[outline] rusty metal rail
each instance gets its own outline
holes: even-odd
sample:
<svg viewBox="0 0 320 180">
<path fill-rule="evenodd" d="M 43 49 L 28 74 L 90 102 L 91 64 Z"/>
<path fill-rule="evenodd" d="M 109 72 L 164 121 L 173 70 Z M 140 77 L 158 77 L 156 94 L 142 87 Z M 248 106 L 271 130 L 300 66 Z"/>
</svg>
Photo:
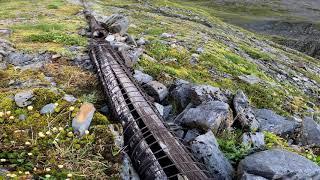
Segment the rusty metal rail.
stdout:
<svg viewBox="0 0 320 180">
<path fill-rule="evenodd" d="M 168 129 L 161 116 L 133 78 L 130 72 L 126 67 L 123 62 L 125 62 L 126 54 L 122 52 L 115 51 L 103 38 L 105 33 L 94 18 L 87 12 L 86 16 L 90 24 L 92 35 L 92 39 L 90 43 L 90 56 L 95 65 L 101 81 L 103 85 L 108 102 L 114 116 L 120 120 L 124 128 L 124 139 L 126 150 L 130 157 L 138 173 L 142 179 L 179 179 L 199 180 L 210 179 L 209 174 L 204 166 L 196 161 L 189 152 L 173 134 Z"/>
</svg>

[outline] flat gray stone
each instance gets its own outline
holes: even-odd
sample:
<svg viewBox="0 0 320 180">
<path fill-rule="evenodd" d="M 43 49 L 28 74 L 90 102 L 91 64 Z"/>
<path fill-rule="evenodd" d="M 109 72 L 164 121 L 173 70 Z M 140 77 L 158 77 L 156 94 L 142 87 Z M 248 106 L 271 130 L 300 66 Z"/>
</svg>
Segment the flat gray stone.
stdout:
<svg viewBox="0 0 320 180">
<path fill-rule="evenodd" d="M 70 103 L 75 103 L 78 99 L 73 96 L 74 95 L 65 94 L 63 98 L 64 100 Z"/>
<path fill-rule="evenodd" d="M 48 104 L 41 108 L 43 109 L 40 110 L 40 114 L 51 114 L 55 112 L 56 105 L 53 103 L 49 103 L 51 104 Z"/>
<path fill-rule="evenodd" d="M 238 170 L 238 174 L 240 179 L 245 173 L 248 173 L 256 176 L 260 176 L 267 179 L 313 179 L 313 177 L 319 178 L 320 172 L 320 167 L 313 162 L 304 157 L 299 155 L 295 153 L 284 150 L 276 149 L 272 149 L 274 150 L 269 150 L 256 153 L 248 156 L 239 163 Z"/>
<path fill-rule="evenodd" d="M 14 99 L 18 107 L 25 107 L 31 104 L 32 104 L 32 100 L 31 100 L 34 96 L 32 91 L 23 91 L 25 92 L 20 92 L 15 95 Z"/>
<path fill-rule="evenodd" d="M 210 131 L 206 133 L 206 134 L 198 136 L 191 144 L 191 151 L 197 160 L 205 165 L 210 173 L 212 174 L 214 180 L 215 179 L 220 179 L 229 180 L 233 179 L 234 173 L 234 171 L 230 163 L 224 155 L 219 149 L 219 147 L 214 135 L 211 131 Z"/>
</svg>

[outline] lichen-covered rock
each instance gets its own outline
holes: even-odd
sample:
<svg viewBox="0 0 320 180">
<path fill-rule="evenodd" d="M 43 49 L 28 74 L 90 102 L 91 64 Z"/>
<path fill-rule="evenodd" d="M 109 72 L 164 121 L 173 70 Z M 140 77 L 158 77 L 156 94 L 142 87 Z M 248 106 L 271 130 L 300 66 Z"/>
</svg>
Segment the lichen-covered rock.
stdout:
<svg viewBox="0 0 320 180">
<path fill-rule="evenodd" d="M 16 103 L 18 107 L 25 107 L 31 104 L 32 104 L 31 98 L 35 97 L 34 96 L 32 91 L 22 91 L 24 92 L 20 92 L 16 94 L 14 98 Z"/>
<path fill-rule="evenodd" d="M 134 73 L 133 77 L 135 78 L 140 85 L 143 85 L 148 83 L 153 80 L 153 77 L 149 75 L 142 72 L 143 71 L 135 70 Z"/>
<path fill-rule="evenodd" d="M 303 121 L 300 133 L 299 142 L 304 145 L 314 146 L 316 147 L 320 147 L 320 125 L 315 122 L 311 117 L 305 117 Z"/>
<path fill-rule="evenodd" d="M 238 177 L 241 178 L 246 173 L 248 173 L 256 176 L 260 176 L 267 179 L 312 179 L 314 178 L 318 179 L 320 176 L 320 167 L 313 162 L 309 160 L 304 157 L 289 151 L 277 149 L 269 150 L 256 153 L 248 156 L 239 163 L 238 170 Z"/>
<path fill-rule="evenodd" d="M 166 98 L 168 94 L 168 90 L 166 86 L 161 83 L 157 81 L 151 81 L 149 82 L 143 86 L 147 94 L 154 98 L 157 102 L 160 102 Z"/>
<path fill-rule="evenodd" d="M 212 174 L 214 180 L 215 179 L 219 179 L 230 180 L 232 179 L 234 175 L 234 171 L 231 165 L 227 159 L 224 155 L 219 149 L 219 146 L 212 132 L 210 131 L 206 133 L 206 134 L 198 136 L 191 144 L 191 150 L 196 159 L 205 165 L 210 173 Z"/>
<path fill-rule="evenodd" d="M 40 110 L 40 114 L 51 114 L 55 112 L 55 108 L 58 106 L 54 103 L 49 103 L 51 104 L 48 104 L 41 108 L 43 109 Z"/>
<path fill-rule="evenodd" d="M 256 130 L 259 128 L 259 123 L 257 119 L 255 117 L 254 112 L 251 107 L 247 97 L 240 89 L 236 94 L 233 101 L 234 108 L 236 112 L 236 120 L 239 121 L 243 129 Z"/>
<path fill-rule="evenodd" d="M 228 100 L 226 96 L 225 96 L 219 88 L 208 85 L 200 85 L 192 87 L 191 100 L 192 103 L 196 105 L 198 105 L 204 102 L 212 101 L 213 100 L 217 100 L 225 102 L 229 101 Z"/>
<path fill-rule="evenodd" d="M 93 104 L 89 103 L 83 103 L 85 104 L 81 105 L 80 109 L 76 116 L 73 120 L 72 122 L 72 126 L 74 129 L 74 131 L 80 134 L 80 136 L 84 135 L 86 130 L 88 130 L 89 127 L 93 118 L 95 111 L 96 110 Z"/>
<path fill-rule="evenodd" d="M 256 118 L 259 122 L 259 129 L 262 131 L 269 131 L 277 135 L 284 137 L 288 135 L 292 135 L 299 126 L 299 123 L 296 122 L 287 118 L 281 116 L 277 114 L 270 110 L 264 109 L 257 109 L 256 111 L 255 109 L 255 114 Z"/>
<path fill-rule="evenodd" d="M 194 108 L 191 108 L 183 114 L 182 118 L 178 121 L 182 124 L 181 125 L 192 128 L 197 128 L 206 131 L 211 130 L 216 133 L 220 130 L 229 128 L 232 125 L 233 121 L 231 109 L 230 109 L 228 104 L 220 101 L 209 101 L 211 102 L 206 102 Z"/>
</svg>

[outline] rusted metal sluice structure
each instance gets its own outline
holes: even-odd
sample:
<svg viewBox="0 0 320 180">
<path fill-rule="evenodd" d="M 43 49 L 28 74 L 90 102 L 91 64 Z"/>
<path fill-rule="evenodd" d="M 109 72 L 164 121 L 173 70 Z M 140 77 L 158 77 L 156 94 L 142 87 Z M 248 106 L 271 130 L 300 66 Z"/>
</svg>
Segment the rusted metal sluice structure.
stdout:
<svg viewBox="0 0 320 180">
<path fill-rule="evenodd" d="M 125 149 L 130 157 L 135 168 L 142 179 L 178 179 L 201 180 L 210 179 L 208 174 L 204 166 L 196 161 L 189 152 L 173 134 L 169 131 L 160 115 L 143 91 L 135 81 L 130 72 L 124 63 L 127 57 L 125 53 L 116 51 L 104 39 L 107 33 L 88 11 L 85 14 L 90 25 L 92 37 L 90 44 L 90 56 L 95 65 L 106 94 L 109 106 L 112 110 L 113 116 L 120 120 L 124 128 L 124 137 Z"/>
</svg>

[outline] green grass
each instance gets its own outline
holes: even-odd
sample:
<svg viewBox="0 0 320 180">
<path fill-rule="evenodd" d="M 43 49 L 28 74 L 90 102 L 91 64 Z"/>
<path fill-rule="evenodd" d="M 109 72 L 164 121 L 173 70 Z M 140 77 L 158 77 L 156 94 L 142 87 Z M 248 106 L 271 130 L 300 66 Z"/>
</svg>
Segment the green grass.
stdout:
<svg viewBox="0 0 320 180">
<path fill-rule="evenodd" d="M 49 32 L 51 33 L 47 33 L 33 34 L 26 37 L 26 41 L 35 42 L 39 42 L 44 43 L 49 42 L 60 43 L 64 45 L 74 45 L 85 46 L 86 44 L 86 39 L 78 35 L 70 35 L 62 33 L 55 33 Z"/>
<path fill-rule="evenodd" d="M 255 59 L 266 60 L 264 61 L 272 60 L 272 59 L 269 55 L 269 54 L 262 52 L 259 50 L 255 48 L 250 47 L 245 45 L 241 45 L 243 46 L 240 46 L 242 50 L 244 50 L 251 58 Z"/>
<path fill-rule="evenodd" d="M 65 29 L 65 24 L 54 23 L 46 22 L 40 22 L 42 23 L 34 24 L 29 24 L 31 23 L 25 24 L 21 24 L 10 27 L 14 30 L 37 30 L 45 32 L 58 31 L 66 30 Z"/>
</svg>

